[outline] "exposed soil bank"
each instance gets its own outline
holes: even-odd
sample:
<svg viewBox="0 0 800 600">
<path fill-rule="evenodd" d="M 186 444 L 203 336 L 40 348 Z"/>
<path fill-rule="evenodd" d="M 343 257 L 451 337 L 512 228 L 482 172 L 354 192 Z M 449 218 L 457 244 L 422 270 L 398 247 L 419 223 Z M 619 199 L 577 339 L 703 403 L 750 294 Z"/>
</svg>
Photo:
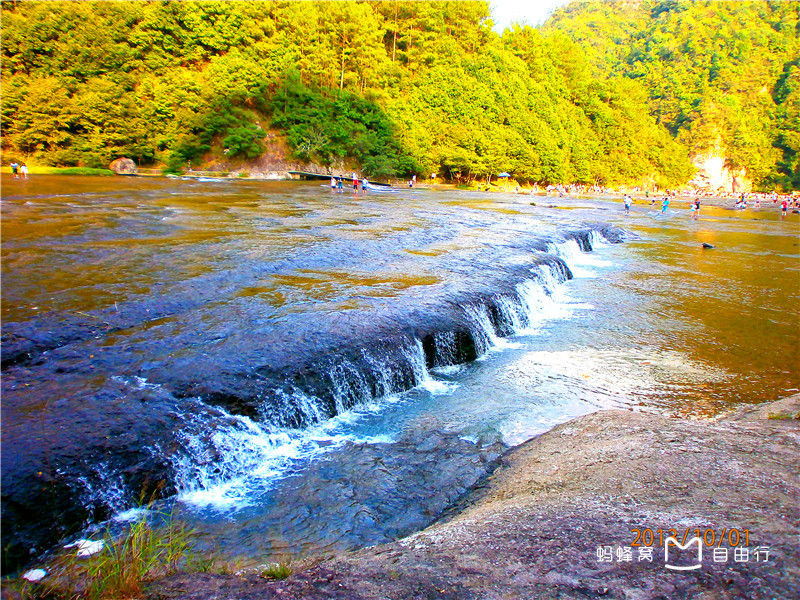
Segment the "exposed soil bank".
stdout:
<svg viewBox="0 0 800 600">
<path fill-rule="evenodd" d="M 282 581 L 267 581 L 256 575 L 181 574 L 151 585 L 151 599 L 284 598 L 410 599 L 415 598 L 489 599 L 552 598 L 800 598 L 800 476 L 800 420 L 775 415 L 797 416 L 800 412 L 800 394 L 781 401 L 742 410 L 715 421 L 688 421 L 644 413 L 604 411 L 570 421 L 509 451 L 492 477 L 434 525 L 405 539 L 327 560 Z M 666 568 L 663 545 L 659 546 L 657 530 L 673 528 L 689 540 L 697 527 L 718 543 L 724 531 L 728 560 L 715 563 L 712 548 L 704 548 L 699 570 L 679 571 Z M 656 536 L 651 561 L 641 560 L 634 530 L 650 529 Z M 733 528 L 746 540 L 750 556 L 743 562 L 741 539 L 738 563 L 729 539 Z M 680 563 L 676 562 L 674 548 L 670 565 L 697 563 L 696 547 L 680 552 Z M 612 548 L 612 561 L 598 560 L 598 546 Z M 617 549 L 631 548 L 632 561 L 617 560 Z"/>
</svg>

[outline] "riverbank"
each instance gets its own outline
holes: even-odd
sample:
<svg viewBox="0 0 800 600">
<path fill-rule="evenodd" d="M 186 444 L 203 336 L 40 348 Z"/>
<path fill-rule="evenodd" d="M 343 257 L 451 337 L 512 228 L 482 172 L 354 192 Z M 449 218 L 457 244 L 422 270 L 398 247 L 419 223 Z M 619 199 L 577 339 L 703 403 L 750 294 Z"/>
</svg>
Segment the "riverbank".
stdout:
<svg viewBox="0 0 800 600">
<path fill-rule="evenodd" d="M 290 171 L 306 170 L 321 177 L 351 177 L 352 170 L 346 169 L 332 170 L 328 167 L 312 164 L 280 162 L 266 165 L 250 164 L 237 168 L 226 163 L 221 165 L 225 170 L 197 170 L 181 173 L 180 177 L 188 179 L 218 178 L 224 181 L 289 181 L 303 179 Z M 515 180 L 499 180 L 488 185 L 481 181 L 465 184 L 441 179 L 431 180 L 424 179 L 415 185 L 415 189 L 460 190 L 487 193 L 502 193 L 542 199 L 558 199 L 557 193 L 525 184 L 520 185 Z M 656 193 L 650 196 L 631 190 L 636 186 L 620 186 L 607 192 L 587 193 L 580 192 L 566 194 L 570 197 L 601 200 L 620 201 L 626 193 L 632 196 L 634 205 L 660 206 L 662 196 Z M 38 165 L 29 165 L 29 176 L 46 175 L 70 175 L 109 176 L 116 175 L 113 170 L 78 167 L 53 167 Z M 736 198 L 720 196 L 702 196 L 701 205 L 735 209 Z M 688 206 L 696 197 L 687 190 L 683 190 L 672 200 L 673 206 Z M 134 175 L 142 177 L 166 177 L 161 168 L 141 168 Z M 391 179 L 386 184 L 402 189 L 409 187 L 407 180 Z M 764 199 L 760 207 L 749 207 L 767 209 L 780 206 Z M 11 167 L 3 166 L 0 172 L 11 175 Z M 780 195 L 788 198 L 795 197 L 796 193 Z M 220 168 L 220 164 L 213 167 Z"/>
<path fill-rule="evenodd" d="M 714 421 L 671 419 L 651 413 L 603 411 L 574 419 L 507 452 L 496 472 L 433 526 L 404 539 L 327 560 L 280 581 L 266 581 L 257 572 L 236 575 L 180 574 L 152 584 L 148 597 L 158 600 L 228 598 L 346 598 L 350 599 L 405 598 L 663 598 L 667 597 L 764 598 L 796 598 L 800 593 L 800 550 L 796 543 L 800 529 L 798 441 L 800 437 L 800 394 L 780 401 L 742 409 Z M 701 534 L 708 541 L 698 570 L 680 571 L 666 568 L 664 550 L 657 537 L 674 528 L 680 541 Z M 681 560 L 697 561 L 695 546 L 688 555 L 681 551 Z"/>
<path fill-rule="evenodd" d="M 40 175 L 73 175 L 96 176 L 112 176 L 116 174 L 111 169 L 79 167 L 54 167 L 39 165 L 28 165 L 28 172 L 29 176 Z M 12 175 L 12 168 L 9 166 L 3 166 L 0 170 L 1 173 Z"/>
</svg>

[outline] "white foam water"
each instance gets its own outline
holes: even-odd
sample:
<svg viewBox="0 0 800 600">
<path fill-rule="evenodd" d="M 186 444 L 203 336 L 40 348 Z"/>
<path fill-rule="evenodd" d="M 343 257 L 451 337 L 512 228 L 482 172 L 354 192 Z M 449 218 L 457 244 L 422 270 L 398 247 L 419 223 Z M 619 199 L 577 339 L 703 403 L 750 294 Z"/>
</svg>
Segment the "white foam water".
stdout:
<svg viewBox="0 0 800 600">
<path fill-rule="evenodd" d="M 471 331 L 476 347 L 476 351 L 479 357 L 485 355 L 491 348 L 496 347 L 500 339 L 491 320 L 488 307 L 484 304 L 472 305 L 464 306 L 463 309 L 472 326 Z"/>
<path fill-rule="evenodd" d="M 132 508 L 119 513 L 113 516 L 112 520 L 117 523 L 134 523 L 145 519 L 150 513 L 149 509 L 137 507 L 138 508 Z"/>
<path fill-rule="evenodd" d="M 564 242 L 548 244 L 548 251 L 562 258 L 567 264 L 574 277 L 579 278 L 592 278 L 597 277 L 597 273 L 596 269 L 611 266 L 611 262 L 602 260 L 590 253 L 583 252 L 579 244 L 575 239 L 571 239 Z M 590 244 L 593 249 L 607 245 L 607 243 L 600 233 L 592 231 L 590 235 Z"/>
<path fill-rule="evenodd" d="M 402 378 L 392 371 L 389 360 L 371 351 L 362 352 L 365 367 L 343 359 L 332 366 L 328 373 L 337 414 L 329 419 L 322 414 L 318 400 L 299 391 L 283 392 L 286 401 L 300 408 L 310 425 L 304 429 L 279 428 L 241 416 L 230 415 L 216 408 L 224 416 L 211 434 L 201 426 L 187 428 L 180 437 L 185 451 L 176 458 L 176 470 L 179 474 L 179 500 L 186 505 L 206 509 L 233 510 L 245 507 L 259 495 L 252 492 L 272 486 L 299 460 L 306 460 L 337 448 L 346 443 L 377 443 L 394 441 L 390 434 L 358 435 L 360 423 L 393 405 L 409 401 L 414 390 L 421 390 L 433 397 L 451 395 L 460 387 L 458 382 L 434 376 L 454 377 L 464 369 L 464 365 L 444 365 L 429 371 L 422 342 L 417 339 L 400 350 L 413 377 L 413 390 L 402 389 Z M 532 277 L 517 284 L 513 293 L 498 294 L 483 302 L 463 306 L 479 356 L 484 358 L 495 352 L 523 347 L 522 337 L 537 333 L 545 321 L 570 318 L 576 310 L 591 309 L 590 305 L 571 302 L 562 283 L 564 276 L 558 269 L 548 265 L 539 265 L 531 269 Z M 592 257 L 588 262 L 575 239 L 552 245 L 550 251 L 564 259 L 573 272 L 579 263 L 600 267 L 610 264 Z M 453 341 L 444 332 L 440 337 L 444 347 Z M 591 240 L 593 246 L 603 244 L 598 233 Z M 492 317 L 496 320 L 508 337 L 499 334 Z M 514 431 L 507 431 L 505 437 L 514 439 Z M 369 368 L 371 377 L 369 382 L 363 368 Z M 543 422 L 541 426 L 546 428 L 555 424 Z"/>
<path fill-rule="evenodd" d="M 464 364 L 454 364 L 450 365 L 447 365 L 435 367 L 431 370 L 434 374 L 445 376 L 453 376 L 464 371 L 466 367 Z"/>
<path fill-rule="evenodd" d="M 215 409 L 223 414 L 223 419 L 216 426 L 212 433 L 204 432 L 201 423 L 195 423 L 196 427 L 186 428 L 179 436 L 184 452 L 178 453 L 172 458 L 178 478 L 179 499 L 191 505 L 212 507 L 220 509 L 244 506 L 251 484 L 260 484 L 283 473 L 292 460 L 299 458 L 310 451 L 306 441 L 288 430 L 279 430 L 255 421 L 247 417 L 228 414 L 223 409 Z"/>
</svg>

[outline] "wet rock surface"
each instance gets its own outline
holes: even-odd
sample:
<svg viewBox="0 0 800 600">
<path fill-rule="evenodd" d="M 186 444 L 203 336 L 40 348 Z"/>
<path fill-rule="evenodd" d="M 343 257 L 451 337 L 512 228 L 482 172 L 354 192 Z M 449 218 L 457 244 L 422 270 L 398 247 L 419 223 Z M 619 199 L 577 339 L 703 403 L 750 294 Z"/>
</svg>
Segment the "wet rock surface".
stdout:
<svg viewBox="0 0 800 600">
<path fill-rule="evenodd" d="M 482 284 L 484 290 L 394 306 L 378 312 L 306 316 L 281 329 L 236 332 L 204 350 L 178 347 L 184 338 L 131 340 L 123 347 L 108 344 L 121 325 L 108 330 L 77 329 L 75 339 L 65 338 L 33 360 L 8 365 L 4 371 L 3 452 L 3 518 L 7 539 L 6 568 L 14 570 L 84 524 L 100 521 L 145 499 L 164 497 L 176 492 L 174 456 L 186 452 L 177 433 L 187 429 L 188 421 L 203 423 L 209 435 L 231 415 L 243 415 L 277 427 L 305 427 L 317 420 L 327 419 L 360 402 L 410 389 L 420 383 L 426 366 L 463 363 L 486 351 L 476 347 L 475 324 L 468 321 L 462 306 L 486 307 L 499 336 L 511 333 L 490 292 L 513 294 L 515 282 L 536 263 L 552 265 L 564 279 L 570 275 L 562 259 L 551 255 L 536 257 L 511 280 L 498 277 Z M 449 355 L 424 342 L 421 356 L 416 356 L 416 340 L 432 340 L 440 333 L 453 333 L 456 343 Z M 298 393 L 312 400 L 311 409 L 297 401 Z M 71 328 L 53 327 L 68 337 Z"/>
<path fill-rule="evenodd" d="M 153 584 L 148 591 L 150 599 L 279 598 L 417 599 L 586 598 L 650 599 L 667 598 L 797 598 L 800 594 L 800 549 L 796 543 L 800 528 L 800 462 L 797 451 L 800 438 L 800 395 L 742 410 L 714 421 L 690 421 L 625 411 L 604 411 L 575 419 L 507 452 L 496 472 L 433 526 L 401 540 L 323 561 L 282 581 L 266 581 L 254 572 L 246 575 L 180 574 Z M 733 530 L 749 536 L 746 543 L 717 545 L 728 550 L 727 561 L 715 561 L 711 547 L 705 549 L 700 569 L 681 572 L 667 569 L 662 545 L 653 544 L 652 560 L 642 559 L 634 530 L 676 529 L 680 537 L 711 531 L 718 538 Z M 733 559 L 735 548 L 748 548 L 749 560 Z M 598 548 L 611 547 L 612 560 L 601 560 Z M 690 564 L 698 558 L 690 553 L 671 564 Z M 630 549 L 631 560 L 625 559 L 624 547 Z"/>
<path fill-rule="evenodd" d="M 497 468 L 497 461 L 508 447 L 501 443 L 475 444 L 456 435 L 429 428 L 408 432 L 394 443 L 348 443 L 306 466 L 296 474 L 282 481 L 276 488 L 266 491 L 257 507 L 238 510 L 235 522 L 222 515 L 206 514 L 204 518 L 196 515 L 190 520 L 195 532 L 195 550 L 223 556 L 228 560 L 252 563 L 259 557 L 269 556 L 274 561 L 289 562 L 301 556 L 311 556 L 361 548 L 391 541 L 420 530 L 430 524 L 467 492 Z M 177 512 L 175 518 L 184 519 L 184 513 Z"/>
<path fill-rule="evenodd" d="M 495 221 L 481 217 L 427 229 L 354 244 L 346 237 L 319 250 L 264 257 L 263 239 L 256 236 L 255 249 L 239 249 L 242 219 L 232 219 L 234 233 L 194 231 L 196 217 L 183 221 L 191 202 L 164 209 L 160 197 L 134 196 L 135 201 L 110 195 L 108 200 L 80 199 L 91 219 L 75 208 L 44 198 L 14 206 L 10 216 L 31 210 L 42 223 L 67 217 L 66 237 L 51 236 L 38 242 L 53 254 L 26 279 L 23 269 L 4 271 L 4 309 L 12 316 L 3 323 L 2 508 L 4 539 L 3 570 L 12 572 L 78 529 L 149 499 L 173 495 L 179 485 L 175 462 L 188 455 L 184 432 L 209 440 L 218 428 L 231 426 L 231 415 L 241 415 L 272 427 L 302 428 L 340 413 L 358 403 L 417 386 L 426 367 L 466 362 L 486 351 L 464 307 L 485 311 L 496 335 L 508 335 L 512 330 L 497 298 L 515 299 L 517 283 L 537 279 L 537 267 L 549 268 L 559 282 L 571 276 L 563 258 L 544 252 L 554 243 L 570 240 L 590 249 L 593 230 L 620 241 L 624 233 L 603 223 L 568 229 L 550 225 L 541 232 L 489 237 L 467 253 L 458 251 L 434 264 L 397 251 L 398 245 L 413 248 L 459 239 L 461 229 L 487 227 Z M 54 286 L 44 273 L 74 269 L 77 262 L 96 266 L 57 285 L 69 287 L 54 292 L 36 288 L 37 277 Z M 6 243 L 11 260 L 28 261 L 35 249 L 25 237 Z M 220 264 L 198 266 L 185 276 L 186 262 L 204 254 Z M 280 206 L 277 214 L 303 215 L 312 209 Z M 417 286 L 415 270 L 438 272 Z M 328 218 L 315 216 L 308 221 L 327 232 Z M 257 214 L 251 235 L 259 234 L 265 215 Z M 161 253 L 147 245 L 151 239 L 167 242 Z M 450 335 L 454 342 L 444 350 L 435 339 Z M 201 453 L 204 461 L 216 451 L 210 443 Z M 156 279 L 147 266 L 152 260 L 160 265 Z M 279 240 L 286 239 L 281 228 L 269 221 Z M 313 293 L 315 285 L 331 291 L 317 298 Z M 390 287 L 369 297 L 376 284 Z M 202 196 L 200 206 L 209 211 L 209 200 Z"/>
</svg>

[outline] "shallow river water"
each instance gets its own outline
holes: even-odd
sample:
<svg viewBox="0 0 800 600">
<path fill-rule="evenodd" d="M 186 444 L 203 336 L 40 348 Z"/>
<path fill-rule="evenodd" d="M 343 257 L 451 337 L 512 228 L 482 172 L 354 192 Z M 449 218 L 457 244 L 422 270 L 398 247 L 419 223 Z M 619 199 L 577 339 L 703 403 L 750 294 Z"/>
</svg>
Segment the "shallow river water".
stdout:
<svg viewBox="0 0 800 600">
<path fill-rule="evenodd" d="M 797 214 L 782 220 L 776 207 L 741 212 L 709 207 L 693 222 L 680 202 L 666 216 L 641 203 L 625 218 L 620 202 L 420 189 L 341 196 L 314 182 L 204 182 L 158 179 L 43 176 L 2 182 L 3 462 L 3 518 L 12 536 L 18 564 L 91 522 L 137 518 L 134 506 L 152 497 L 191 524 L 199 547 L 246 560 L 281 560 L 386 541 L 424 527 L 484 475 L 502 451 L 579 414 L 610 406 L 708 417 L 735 406 L 781 398 L 800 389 L 797 358 L 800 353 L 800 232 Z"/>
</svg>

